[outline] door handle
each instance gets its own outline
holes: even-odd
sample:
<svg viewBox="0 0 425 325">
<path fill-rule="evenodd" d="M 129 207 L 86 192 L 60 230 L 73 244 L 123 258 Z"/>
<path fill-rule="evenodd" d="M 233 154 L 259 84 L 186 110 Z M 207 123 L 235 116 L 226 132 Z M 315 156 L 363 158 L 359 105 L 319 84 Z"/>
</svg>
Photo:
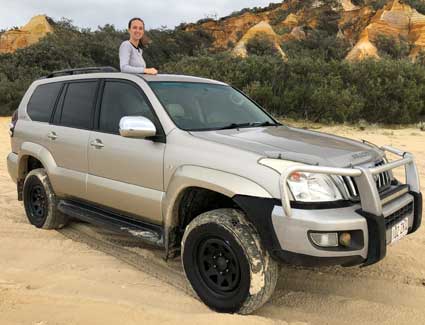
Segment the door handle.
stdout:
<svg viewBox="0 0 425 325">
<path fill-rule="evenodd" d="M 104 146 L 104 145 L 101 140 L 97 139 L 93 141 L 89 144 L 92 146 L 98 149 L 103 148 Z"/>
<path fill-rule="evenodd" d="M 57 135 L 54 131 L 50 131 L 52 132 L 48 133 L 47 137 L 52 140 L 56 140 L 57 139 Z"/>
</svg>

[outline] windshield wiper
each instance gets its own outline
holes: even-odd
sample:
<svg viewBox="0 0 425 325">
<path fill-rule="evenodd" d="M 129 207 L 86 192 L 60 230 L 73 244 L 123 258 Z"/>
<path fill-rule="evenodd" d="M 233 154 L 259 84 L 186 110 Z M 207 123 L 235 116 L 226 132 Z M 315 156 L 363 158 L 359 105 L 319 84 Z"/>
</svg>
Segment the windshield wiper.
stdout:
<svg viewBox="0 0 425 325">
<path fill-rule="evenodd" d="M 232 129 L 242 127 L 247 127 L 252 126 L 252 123 L 232 123 L 223 127 L 218 128 L 219 130 Z"/>
<path fill-rule="evenodd" d="M 232 123 L 226 126 L 218 128 L 220 130 L 231 129 L 243 127 L 254 127 L 271 126 L 275 126 L 282 125 L 279 123 L 272 123 L 268 121 L 264 122 L 258 122 L 240 123 Z"/>
<path fill-rule="evenodd" d="M 274 123 L 267 121 L 265 122 L 259 122 L 251 123 L 252 126 L 260 127 L 265 126 L 278 126 L 282 124 L 278 123 Z"/>
</svg>

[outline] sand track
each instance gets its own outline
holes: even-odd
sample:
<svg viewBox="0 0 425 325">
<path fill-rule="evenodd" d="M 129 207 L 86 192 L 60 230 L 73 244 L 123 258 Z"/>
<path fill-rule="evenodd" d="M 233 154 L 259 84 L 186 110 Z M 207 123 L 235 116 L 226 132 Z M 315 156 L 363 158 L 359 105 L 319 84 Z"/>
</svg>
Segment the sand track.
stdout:
<svg viewBox="0 0 425 325">
<path fill-rule="evenodd" d="M 288 266 L 282 266 L 277 288 L 269 303 L 253 315 L 247 316 L 217 314 L 210 311 L 195 298 L 185 279 L 179 259 L 166 262 L 162 259 L 162 252 L 127 237 L 109 232 L 84 223 L 76 222 L 58 232 L 38 230 L 27 223 L 22 204 L 16 200 L 15 186 L 10 180 L 6 170 L 5 158 L 9 150 L 9 140 L 6 131 L 7 119 L 0 119 L 0 180 L 0 324 L 115 324 L 166 323 L 205 324 L 213 322 L 239 324 L 301 323 L 322 324 L 425 324 L 425 227 L 389 249 L 385 260 L 367 268 L 353 268 L 331 267 L 312 269 Z M 373 141 L 379 144 L 390 144 L 412 151 L 416 154 L 423 184 L 425 184 L 425 133 L 413 129 L 393 130 L 373 129 L 360 132 L 352 128 L 333 127 L 323 129 L 330 132 Z"/>
</svg>

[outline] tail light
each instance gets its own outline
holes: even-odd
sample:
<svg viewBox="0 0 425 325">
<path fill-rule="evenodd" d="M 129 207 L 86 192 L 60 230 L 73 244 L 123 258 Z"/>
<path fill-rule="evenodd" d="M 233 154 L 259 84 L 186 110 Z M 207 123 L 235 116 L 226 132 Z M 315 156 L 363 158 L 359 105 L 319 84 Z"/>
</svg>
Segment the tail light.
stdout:
<svg viewBox="0 0 425 325">
<path fill-rule="evenodd" d="M 12 138 L 14 134 L 14 131 L 16 124 L 18 120 L 18 110 L 15 110 L 15 111 L 12 116 L 11 121 L 9 125 L 9 133 Z"/>
</svg>

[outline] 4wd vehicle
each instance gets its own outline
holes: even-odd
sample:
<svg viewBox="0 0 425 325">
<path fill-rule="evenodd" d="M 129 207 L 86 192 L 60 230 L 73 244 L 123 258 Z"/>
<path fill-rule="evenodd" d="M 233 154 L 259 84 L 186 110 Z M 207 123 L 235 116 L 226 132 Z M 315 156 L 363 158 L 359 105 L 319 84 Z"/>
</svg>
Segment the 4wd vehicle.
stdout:
<svg viewBox="0 0 425 325">
<path fill-rule="evenodd" d="M 271 295 L 277 282 L 279 262 L 307 265 L 371 265 L 385 257 L 388 245 L 417 230 L 421 223 L 422 207 L 419 179 L 413 156 L 409 153 L 389 147 L 380 148 L 368 143 L 282 125 L 241 92 L 222 82 L 188 76 L 172 75 L 134 75 L 117 72 L 107 68 L 59 71 L 34 82 L 24 96 L 12 121 L 10 130 L 12 151 L 7 158 L 10 176 L 17 184 L 18 199 L 23 201 L 29 221 L 38 228 L 51 229 L 64 227 L 70 218 L 75 218 L 127 233 L 164 248 L 166 258 L 176 257 L 180 252 L 185 273 L 194 291 L 212 309 L 221 312 L 250 313 L 265 303 Z M 393 176 L 392 169 L 405 166 L 406 180 L 398 180 Z M 387 160 L 386 151 L 399 156 L 392 161 Z"/>
</svg>

